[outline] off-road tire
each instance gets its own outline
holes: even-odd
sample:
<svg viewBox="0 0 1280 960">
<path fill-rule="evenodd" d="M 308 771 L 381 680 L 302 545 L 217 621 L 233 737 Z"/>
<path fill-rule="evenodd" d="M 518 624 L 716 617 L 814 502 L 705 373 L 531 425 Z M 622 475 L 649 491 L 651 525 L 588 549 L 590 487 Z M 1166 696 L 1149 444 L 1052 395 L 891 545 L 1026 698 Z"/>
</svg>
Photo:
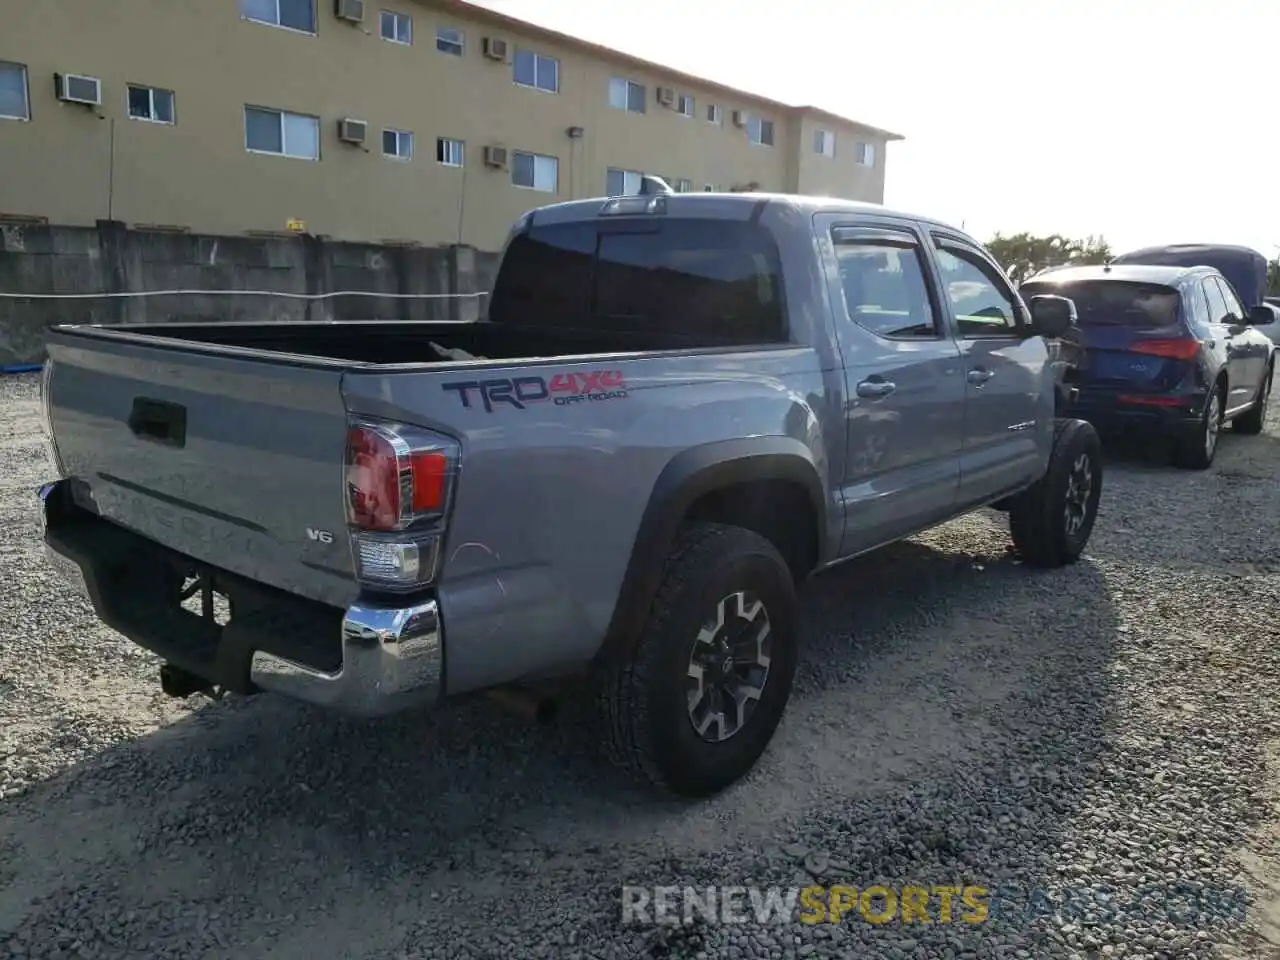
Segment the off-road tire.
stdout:
<svg viewBox="0 0 1280 960">
<path fill-rule="evenodd" d="M 1235 419 L 1232 424 L 1233 432 L 1245 435 L 1257 435 L 1261 433 L 1265 424 L 1267 409 L 1274 371 L 1274 367 L 1269 364 L 1260 385 L 1257 399 L 1253 407 Z"/>
<path fill-rule="evenodd" d="M 1060 567 L 1075 562 L 1083 551 L 1093 528 L 1102 491 L 1102 451 L 1100 439 L 1094 427 L 1086 421 L 1074 419 L 1055 420 L 1053 447 L 1044 476 L 1031 487 L 1011 499 L 1008 513 L 1011 533 L 1016 553 L 1029 565 L 1044 568 Z M 1071 530 L 1067 515 L 1068 492 L 1072 489 L 1072 474 L 1083 463 L 1091 484 L 1084 502 L 1083 520 L 1078 529 Z"/>
<path fill-rule="evenodd" d="M 1210 400 L 1206 401 L 1204 412 L 1197 427 L 1175 442 L 1172 453 L 1172 463 L 1182 469 L 1202 470 L 1208 469 L 1213 464 L 1221 439 L 1222 428 L 1225 424 L 1224 416 L 1225 406 L 1224 388 L 1220 385 L 1216 385 L 1212 397 L 1216 397 L 1216 404 Z M 1216 410 L 1217 422 L 1217 434 L 1211 446 L 1208 441 L 1209 437 L 1211 412 Z"/>
<path fill-rule="evenodd" d="M 797 652 L 797 604 L 794 578 L 780 552 L 765 537 L 740 527 L 696 522 L 682 531 L 667 561 L 664 575 L 636 644 L 629 654 L 603 667 L 599 678 L 597 703 L 605 735 L 605 750 L 611 760 L 639 779 L 677 796 L 702 797 L 717 793 L 748 773 L 767 747 L 783 715 L 793 681 Z M 723 742 L 709 743 L 700 738 L 691 721 L 685 686 L 690 652 L 702 626 L 722 598 L 737 591 L 749 591 L 764 603 L 771 629 L 771 665 L 755 709 L 738 732 Z"/>
</svg>

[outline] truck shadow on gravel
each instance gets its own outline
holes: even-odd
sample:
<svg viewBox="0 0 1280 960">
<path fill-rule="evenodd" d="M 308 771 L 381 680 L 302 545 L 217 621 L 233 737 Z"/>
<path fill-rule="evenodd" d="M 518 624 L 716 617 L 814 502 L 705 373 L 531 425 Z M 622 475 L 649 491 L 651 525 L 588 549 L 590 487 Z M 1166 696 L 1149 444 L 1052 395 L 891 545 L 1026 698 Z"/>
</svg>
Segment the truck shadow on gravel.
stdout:
<svg viewBox="0 0 1280 960">
<path fill-rule="evenodd" d="M 766 757 L 746 780 L 710 802 L 691 804 L 654 798 L 618 777 L 599 759 L 587 704 L 571 699 L 553 727 L 532 727 L 483 700 L 373 723 L 349 722 L 267 697 L 215 704 L 133 743 L 121 744 L 31 791 L 0 814 L 0 840 L 17 846 L 11 880 L 0 888 L 0 944 L 15 925 L 32 935 L 76 908 L 62 896 L 82 884 L 96 891 L 85 910 L 139 909 L 188 896 L 232 906 L 239 897 L 280 904 L 280 913 L 310 914 L 342 901 L 350 924 L 365 887 L 412 877 L 418 910 L 432 913 L 428 890 L 471 889 L 484 899 L 518 878 L 568 899 L 625 882 L 739 882 L 751 875 L 790 881 L 801 863 L 777 846 L 789 840 L 823 850 L 856 886 L 882 876 L 958 883 L 967 863 L 992 864 L 992 844 L 1003 846 L 1008 871 L 1043 861 L 1084 801 L 1074 786 L 1111 737 L 1107 689 L 1116 622 L 1104 578 L 1089 560 L 1050 574 L 1027 570 L 1005 555 L 1002 520 L 978 515 L 815 577 L 804 589 L 804 651 L 791 706 Z M 29 910 L 30 897 L 54 896 Z"/>
</svg>

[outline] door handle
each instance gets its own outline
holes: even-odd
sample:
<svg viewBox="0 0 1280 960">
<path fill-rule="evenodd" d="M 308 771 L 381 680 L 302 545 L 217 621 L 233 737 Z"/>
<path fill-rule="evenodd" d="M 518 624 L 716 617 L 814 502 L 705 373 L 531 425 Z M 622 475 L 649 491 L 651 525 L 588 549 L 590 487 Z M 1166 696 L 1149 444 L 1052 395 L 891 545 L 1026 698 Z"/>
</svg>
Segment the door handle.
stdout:
<svg viewBox="0 0 1280 960">
<path fill-rule="evenodd" d="M 869 379 L 859 382 L 856 386 L 856 392 L 859 397 L 868 398 L 880 398 L 890 395 L 896 388 L 896 383 L 880 379 Z"/>
<path fill-rule="evenodd" d="M 994 372 L 983 368 L 973 368 L 967 374 L 967 381 L 976 386 L 982 386 L 994 376 Z"/>
</svg>

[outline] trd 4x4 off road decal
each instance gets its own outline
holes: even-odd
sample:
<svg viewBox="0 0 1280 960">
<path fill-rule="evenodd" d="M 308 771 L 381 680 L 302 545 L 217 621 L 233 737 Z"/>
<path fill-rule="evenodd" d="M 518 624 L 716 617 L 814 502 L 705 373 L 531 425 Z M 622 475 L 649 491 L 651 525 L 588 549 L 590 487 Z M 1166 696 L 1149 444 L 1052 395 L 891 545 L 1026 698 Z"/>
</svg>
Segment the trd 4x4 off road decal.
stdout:
<svg viewBox="0 0 1280 960">
<path fill-rule="evenodd" d="M 555 373 L 548 379 L 541 376 L 529 376 L 453 382 L 442 384 L 442 390 L 457 393 L 464 408 L 472 408 L 474 396 L 478 396 L 485 411 L 492 413 L 496 405 L 503 404 L 522 410 L 531 405 L 550 400 L 558 406 L 625 398 L 628 394 L 621 370 Z"/>
</svg>

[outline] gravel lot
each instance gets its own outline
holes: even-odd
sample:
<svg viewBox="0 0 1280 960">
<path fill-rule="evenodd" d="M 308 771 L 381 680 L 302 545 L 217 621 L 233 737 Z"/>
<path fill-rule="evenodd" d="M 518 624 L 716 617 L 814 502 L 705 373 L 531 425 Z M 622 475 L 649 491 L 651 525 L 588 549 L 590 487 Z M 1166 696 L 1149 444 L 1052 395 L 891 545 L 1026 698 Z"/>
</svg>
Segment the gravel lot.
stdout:
<svg viewBox="0 0 1280 960">
<path fill-rule="evenodd" d="M 1070 569 L 1035 575 L 1005 557 L 1006 530 L 995 514 L 970 517 L 821 577 L 806 589 L 807 641 L 794 701 L 771 749 L 751 778 L 710 803 L 656 802 L 604 767 L 582 713 L 572 703 L 556 725 L 532 728 L 484 700 L 371 725 L 338 720 L 279 699 L 175 702 L 160 695 L 155 660 L 97 624 L 88 605 L 53 580 L 35 541 L 34 487 L 42 477 L 34 376 L 0 379 L 0 957 L 583 957 L 1277 957 L 1280 915 L 1280 712 L 1274 692 L 1280 668 L 1280 419 L 1260 438 L 1225 435 L 1216 468 L 1200 475 L 1134 459 L 1109 464 L 1101 514 L 1088 557 Z M 856 915 L 839 924 L 621 925 L 621 884 L 801 886 L 818 883 L 962 885 L 1004 889 L 986 924 L 871 924 Z M 1111 889 L 1110 902 L 1078 898 Z"/>
</svg>

